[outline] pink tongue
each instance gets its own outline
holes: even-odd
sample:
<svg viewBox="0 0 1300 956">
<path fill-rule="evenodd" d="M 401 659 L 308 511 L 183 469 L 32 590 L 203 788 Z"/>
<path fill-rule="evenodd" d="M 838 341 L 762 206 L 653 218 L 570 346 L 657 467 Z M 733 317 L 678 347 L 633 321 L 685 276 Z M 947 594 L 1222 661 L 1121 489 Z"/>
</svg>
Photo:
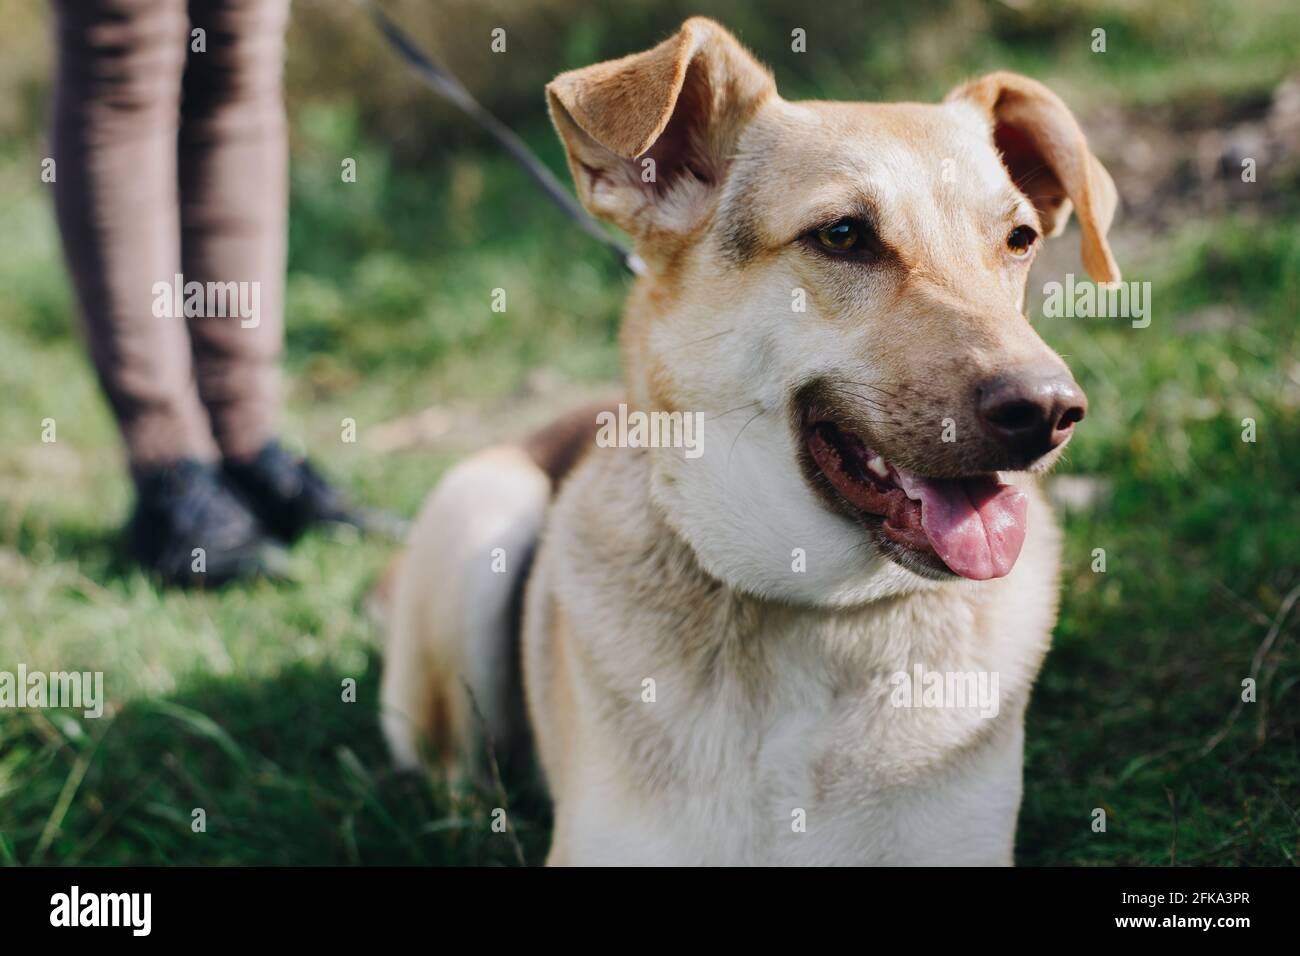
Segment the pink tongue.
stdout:
<svg viewBox="0 0 1300 956">
<path fill-rule="evenodd" d="M 922 527 L 936 553 L 953 572 L 970 579 L 985 580 L 1003 576 L 1010 572 L 1022 548 L 1026 529 L 1027 498 L 1018 488 L 1000 483 L 994 476 L 950 480 L 922 478 L 895 468 L 898 482 L 910 499 L 920 500 Z"/>
</svg>

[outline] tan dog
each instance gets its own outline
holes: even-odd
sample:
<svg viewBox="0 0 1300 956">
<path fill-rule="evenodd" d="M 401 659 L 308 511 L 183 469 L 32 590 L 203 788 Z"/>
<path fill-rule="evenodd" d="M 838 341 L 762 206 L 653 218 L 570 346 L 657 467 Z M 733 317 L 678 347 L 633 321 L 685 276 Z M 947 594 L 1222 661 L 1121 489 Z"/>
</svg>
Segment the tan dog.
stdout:
<svg viewBox="0 0 1300 956">
<path fill-rule="evenodd" d="M 416 766 L 428 740 L 451 766 L 468 770 L 482 753 L 484 728 L 501 752 L 532 732 L 556 810 L 550 863 L 761 863 L 1010 864 L 1021 788 L 1023 714 L 1055 620 L 1058 531 L 1029 473 L 1050 466 L 1087 406 L 1068 370 L 1023 316 L 1024 291 L 1038 236 L 1059 234 L 1073 205 L 1081 224 L 1085 267 L 1100 282 L 1120 278 L 1105 239 L 1116 192 L 1063 102 L 1034 80 L 999 72 L 958 87 L 941 105 L 784 102 L 768 73 L 719 25 L 696 17 L 655 49 L 560 75 L 547 90 L 581 200 L 595 214 L 629 231 L 649 269 L 632 289 L 622 336 L 629 410 L 704 416 L 697 453 L 685 447 L 597 447 L 597 410 L 589 409 L 518 446 L 489 449 L 452 469 L 426 503 L 397 576 L 383 689 L 384 727 L 399 762 Z M 519 706 L 515 640 L 521 640 L 528 721 Z"/>
</svg>

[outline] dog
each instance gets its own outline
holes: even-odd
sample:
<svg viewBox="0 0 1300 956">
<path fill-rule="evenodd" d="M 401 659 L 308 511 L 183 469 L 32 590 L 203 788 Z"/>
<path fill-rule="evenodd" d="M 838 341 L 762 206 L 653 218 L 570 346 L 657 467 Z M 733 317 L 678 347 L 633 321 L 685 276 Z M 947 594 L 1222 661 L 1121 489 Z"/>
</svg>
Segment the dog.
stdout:
<svg viewBox="0 0 1300 956">
<path fill-rule="evenodd" d="M 615 404 L 580 410 L 516 444 L 488 448 L 451 469 L 425 503 L 393 579 L 380 719 L 397 763 L 417 768 L 430 757 L 456 775 L 481 775 L 485 756 L 535 748 L 555 810 L 548 864 L 1011 864 L 1022 782 L 1024 712 L 1057 615 L 1059 533 L 1034 477 L 1055 462 L 1087 409 L 1084 392 L 1024 316 L 1026 279 L 1038 245 L 1078 215 L 1084 267 L 1098 283 L 1120 280 L 1107 238 L 1117 193 L 1066 105 L 1036 80 L 997 71 L 956 87 L 940 104 L 785 102 L 770 75 L 720 24 L 694 17 L 654 49 L 558 75 L 546 93 L 580 199 L 591 213 L 631 234 L 646 271 L 632 286 L 621 333 L 625 391 L 619 412 L 704 416 L 697 455 L 668 442 L 597 440 Z M 976 683 L 996 692 L 979 706 L 956 698 Z"/>
</svg>

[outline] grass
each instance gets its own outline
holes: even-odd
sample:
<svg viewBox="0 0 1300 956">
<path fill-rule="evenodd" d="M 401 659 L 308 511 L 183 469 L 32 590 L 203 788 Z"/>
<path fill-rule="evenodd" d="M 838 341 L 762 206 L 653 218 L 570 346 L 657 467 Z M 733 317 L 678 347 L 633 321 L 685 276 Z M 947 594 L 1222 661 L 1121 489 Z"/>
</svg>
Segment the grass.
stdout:
<svg viewBox="0 0 1300 956">
<path fill-rule="evenodd" d="M 1224 222 L 1189 228 L 1153 251 L 1130 275 L 1163 275 L 1153 283 L 1156 317 L 1148 329 L 1080 327 L 1044 333 L 1070 359 L 1090 395 L 1092 412 L 1073 452 L 1070 470 L 1105 476 L 1113 486 L 1106 506 L 1067 518 L 1066 581 L 1062 619 L 1029 716 L 1026 791 L 1019 850 L 1022 863 L 1188 863 L 1289 864 L 1296 861 L 1300 768 L 1294 696 L 1300 673 L 1294 646 L 1296 624 L 1281 608 L 1299 585 L 1300 396 L 1294 316 L 1300 301 L 1300 238 L 1293 223 Z M 1235 317 L 1231 325 L 1212 331 L 1187 328 L 1209 290 Z M 1258 699 L 1234 718 L 1245 677 L 1258 680 Z M 1280 632 L 1258 672 L 1252 658 L 1275 624 Z M 1109 825 L 1105 835 L 1091 832 L 1086 814 L 1105 808 Z M 1242 441 L 1244 417 L 1256 420 L 1256 442 Z M 1093 572 L 1097 548 L 1105 550 L 1105 573 Z M 1231 721 L 1231 730 L 1212 751 L 1206 745 Z"/>
<path fill-rule="evenodd" d="M 365 590 L 392 553 L 385 542 L 314 535 L 295 548 L 293 584 L 237 587 L 219 594 L 160 592 L 123 560 L 116 535 L 130 505 L 116 438 L 79 344 L 34 142 L 0 153 L 0 370 L 7 410 L 0 418 L 0 668 L 103 670 L 111 711 L 98 721 L 57 710 L 0 714 L 0 863 L 490 863 L 541 862 L 548 837 L 548 809 L 539 791 L 479 795 L 390 772 L 376 725 L 380 638 L 360 609 Z M 1300 192 L 1291 179 L 1275 207 L 1192 218 L 1121 250 L 1126 277 L 1152 281 L 1153 323 L 1146 330 L 1107 320 L 1037 319 L 1045 338 L 1067 357 L 1092 401 L 1063 472 L 1106 482 L 1096 504 L 1068 512 L 1062 617 L 1031 708 L 1018 854 L 1021 864 L 1294 864 L 1300 851 L 1300 734 L 1294 593 L 1300 585 L 1300 224 Z M 284 432 L 363 499 L 409 515 L 469 438 L 378 454 L 367 445 L 383 421 L 433 405 L 472 409 L 487 430 L 508 429 L 577 388 L 617 376 L 616 320 L 626 283 L 617 268 L 531 193 L 520 175 L 496 154 L 468 149 L 422 169 L 397 163 L 349 107 L 315 103 L 296 111 L 287 362 L 292 387 Z M 1100 87 L 1136 109 L 1180 98 L 1256 97 L 1281 77 L 1280 55 L 1300 34 L 1292 5 L 1279 6 L 1273 31 L 1233 18 L 1209 0 L 1168 26 L 1135 5 L 1071 3 L 1038 25 L 995 7 L 988 33 L 953 70 L 1014 65 L 1076 85 L 1096 63 L 1042 53 L 1040 37 L 1108 18 L 1110 43 L 1150 54 L 1105 60 Z M 884 44 L 860 68 L 883 84 L 878 95 L 940 93 L 949 79 L 901 77 Z M 1061 256 L 1039 264 L 1033 286 L 1078 269 L 1070 237 Z M 795 81 L 833 94 L 837 81 L 811 68 Z M 339 156 L 357 158 L 358 182 L 340 187 Z M 557 148 L 541 126 L 529 134 L 558 169 Z M 508 801 L 511 833 L 493 830 L 493 810 Z M 358 443 L 340 441 L 342 418 L 358 421 Z M 490 311 L 491 289 L 507 290 L 508 313 Z M 1240 704 L 1242 679 L 1257 679 L 1257 701 Z M 55 419 L 57 442 L 40 441 L 43 419 Z M 1106 832 L 1092 831 L 1094 809 L 1106 810 Z M 1256 441 L 1242 441 L 1244 418 L 1255 420 Z M 344 700 L 345 681 L 356 681 L 356 702 Z"/>
</svg>

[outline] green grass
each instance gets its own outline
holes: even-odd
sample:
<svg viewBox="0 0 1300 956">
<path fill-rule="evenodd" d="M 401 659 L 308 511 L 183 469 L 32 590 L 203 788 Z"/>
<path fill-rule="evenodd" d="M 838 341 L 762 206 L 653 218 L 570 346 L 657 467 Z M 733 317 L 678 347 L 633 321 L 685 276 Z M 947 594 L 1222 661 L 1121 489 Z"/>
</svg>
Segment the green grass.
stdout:
<svg viewBox="0 0 1300 956">
<path fill-rule="evenodd" d="M 1300 850 L 1300 753 L 1294 693 L 1300 674 L 1295 647 L 1296 615 L 1283 619 L 1281 604 L 1300 582 L 1300 387 L 1295 316 L 1300 305 L 1300 232 L 1293 223 L 1225 222 L 1192 226 L 1150 251 L 1129 276 L 1153 276 L 1154 319 L 1147 330 L 1096 320 L 1061 330 L 1042 319 L 1045 334 L 1070 360 L 1090 396 L 1091 412 L 1071 455 L 1070 470 L 1104 477 L 1113 484 L 1107 506 L 1068 519 L 1064 604 L 1055 642 L 1030 711 L 1025 799 L 1019 849 L 1023 863 L 1294 863 Z M 1192 320 L 1206 302 L 1234 309 L 1230 326 L 1206 331 Z M 1259 673 L 1252 675 L 1251 660 L 1276 620 L 1280 632 Z M 1244 677 L 1258 677 L 1258 700 L 1233 717 Z M 1086 815 L 1098 806 L 1107 810 L 1108 832 L 1094 835 Z M 1243 418 L 1256 421 L 1257 441 L 1242 442 Z M 1231 732 L 1206 755 L 1205 746 L 1231 720 Z M 1105 549 L 1105 573 L 1092 571 L 1096 548 Z"/>
<path fill-rule="evenodd" d="M 292 584 L 238 587 L 218 594 L 160 592 L 122 559 L 116 533 L 131 503 L 114 432 L 82 353 L 34 142 L 0 154 L 0 372 L 6 408 L 0 419 L 0 668 L 103 670 L 112 711 L 97 721 L 57 711 L 0 714 L 0 863 L 511 863 L 544 858 L 549 810 L 535 787 L 508 795 L 514 837 L 490 827 L 502 795 L 460 792 L 390 771 L 376 724 L 380 641 L 360 602 L 393 550 L 384 542 L 314 535 L 295 548 Z M 1110 491 L 1095 506 L 1067 514 L 1062 618 L 1031 707 L 1018 856 L 1023 864 L 1294 864 L 1300 849 L 1297 611 L 1283 617 L 1283 602 L 1300 584 L 1300 196 L 1293 178 L 1278 208 L 1191 220 L 1125 249 L 1125 276 L 1153 282 L 1154 320 L 1146 330 L 1107 320 L 1038 320 L 1043 335 L 1069 359 L 1092 405 L 1062 472 L 1104 479 Z M 364 500 L 409 515 L 458 452 L 454 443 L 376 455 L 366 445 L 379 423 L 433 405 L 477 409 L 487 429 L 510 430 L 575 389 L 617 376 L 616 328 L 625 281 L 613 264 L 532 193 L 518 172 L 493 153 L 466 149 L 433 165 L 397 164 L 350 107 L 314 104 L 296 112 L 287 359 L 292 388 L 284 432 Z M 994 4 L 986 33 L 947 72 L 1010 64 L 1075 85 L 1098 69 L 1098 95 L 1137 104 L 1254 96 L 1277 81 L 1300 32 L 1293 5 L 1279 5 L 1271 32 L 1209 0 L 1166 25 L 1140 5 L 1073 3 L 1018 20 Z M 951 77 L 901 75 L 893 45 L 877 43 L 853 75 L 880 81 L 872 96 L 940 93 Z M 1100 15 L 1115 57 L 1100 61 L 1061 52 Z M 782 65 L 804 92 L 855 94 L 811 66 Z M 1237 706 L 1254 657 L 1273 627 L 1278 632 L 1258 671 L 1258 702 Z M 558 169 L 558 149 L 541 126 L 530 135 Z M 339 157 L 358 159 L 358 183 L 340 184 Z M 357 419 L 359 443 L 340 442 L 342 418 Z M 506 288 L 508 313 L 491 312 L 489 294 Z M 40 442 L 43 418 L 57 421 L 57 443 Z M 1242 442 L 1242 418 L 1256 420 L 1257 441 Z M 1107 810 L 1106 833 L 1090 829 L 1096 807 Z M 357 702 L 343 701 L 344 680 L 357 681 Z M 206 811 L 206 832 L 192 831 L 194 809 Z M 1096 548 L 1106 550 L 1106 572 L 1092 571 Z M 537 392 L 536 369 L 556 383 Z M 1058 277 L 1038 267 L 1033 286 Z"/>
</svg>

